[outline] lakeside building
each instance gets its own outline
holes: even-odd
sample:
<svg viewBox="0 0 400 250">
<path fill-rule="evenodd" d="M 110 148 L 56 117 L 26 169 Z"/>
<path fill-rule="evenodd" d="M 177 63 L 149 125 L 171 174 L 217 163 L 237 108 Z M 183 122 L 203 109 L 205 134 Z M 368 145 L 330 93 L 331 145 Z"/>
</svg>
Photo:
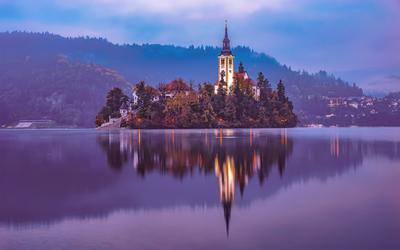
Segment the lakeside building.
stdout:
<svg viewBox="0 0 400 250">
<path fill-rule="evenodd" d="M 23 129 L 31 129 L 48 128 L 53 128 L 56 126 L 56 122 L 52 120 L 20 120 L 14 127 L 14 128 Z"/>
</svg>

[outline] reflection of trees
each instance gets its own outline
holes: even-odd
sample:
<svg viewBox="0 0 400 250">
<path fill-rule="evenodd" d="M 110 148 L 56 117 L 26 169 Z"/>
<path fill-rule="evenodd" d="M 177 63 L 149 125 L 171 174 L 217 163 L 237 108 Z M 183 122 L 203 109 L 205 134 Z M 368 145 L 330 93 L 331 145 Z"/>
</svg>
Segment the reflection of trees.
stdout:
<svg viewBox="0 0 400 250">
<path fill-rule="evenodd" d="M 143 177 L 152 172 L 156 172 L 182 178 L 197 171 L 203 174 L 215 174 L 219 180 L 220 200 L 224 209 L 225 218 L 228 233 L 231 207 L 235 194 L 235 187 L 238 183 L 241 196 L 249 180 L 257 175 L 261 186 L 275 165 L 281 176 L 285 173 L 286 158 L 292 153 L 293 145 L 292 140 L 287 138 L 287 134 L 258 137 L 247 133 L 238 135 L 235 139 L 230 138 L 232 130 L 224 131 L 220 130 L 213 133 L 198 134 L 176 133 L 172 130 L 164 133 L 155 133 L 149 132 L 145 134 L 139 131 L 122 131 L 118 133 L 102 134 L 98 139 L 99 144 L 105 149 L 110 167 L 119 170 L 124 164 L 131 162 L 138 175 Z"/>
<path fill-rule="evenodd" d="M 198 171 L 206 175 L 218 172 L 217 166 L 222 167 L 229 160 L 236 170 L 235 183 L 239 184 L 242 193 L 247 181 L 255 175 L 259 176 L 260 184 L 264 183 L 272 168 L 276 166 L 281 176 L 284 174 L 286 159 L 291 153 L 293 149 L 293 143 L 291 139 L 282 140 L 280 135 L 257 137 L 251 135 L 251 144 L 247 134 L 234 139 L 228 137 L 220 140 L 218 133 L 225 133 L 221 132 L 192 135 L 188 133 L 177 133 L 170 131 L 163 133 L 141 132 L 137 131 L 122 131 L 118 133 L 103 134 L 98 137 L 98 142 L 105 151 L 111 168 L 120 170 L 124 164 L 131 162 L 138 175 L 145 176 L 153 171 L 181 178 Z"/>
<path fill-rule="evenodd" d="M 172 176 L 180 179 L 197 172 L 204 175 L 214 174 L 217 178 L 219 186 L 220 201 L 224 210 L 224 214 L 228 233 L 232 204 L 235 198 L 235 189 L 238 185 L 240 195 L 243 196 L 249 180 L 256 179 L 261 185 L 265 185 L 272 172 L 277 172 L 282 180 L 279 184 L 270 185 L 269 189 L 272 193 L 279 188 L 297 181 L 312 178 L 325 179 L 346 172 L 349 168 L 360 166 L 365 155 L 383 155 L 393 159 L 400 159 L 400 153 L 398 149 L 398 142 L 354 140 L 350 138 L 344 139 L 334 135 L 329 139 L 319 137 L 302 139 L 289 137 L 286 130 L 282 130 L 278 133 L 251 132 L 253 130 L 205 130 L 201 132 L 167 130 L 162 132 L 156 131 L 123 131 L 106 134 L 100 134 L 98 141 L 106 153 L 110 167 L 117 169 L 132 165 L 138 175 L 143 177 L 154 172 Z"/>
<path fill-rule="evenodd" d="M 102 148 L 105 152 L 107 156 L 107 160 L 110 167 L 115 170 L 119 171 L 123 167 L 124 163 L 128 161 L 129 152 L 123 148 L 122 148 L 127 135 L 122 136 L 122 138 L 116 136 L 112 134 L 110 134 L 105 137 L 98 137 L 97 139 Z"/>
</svg>

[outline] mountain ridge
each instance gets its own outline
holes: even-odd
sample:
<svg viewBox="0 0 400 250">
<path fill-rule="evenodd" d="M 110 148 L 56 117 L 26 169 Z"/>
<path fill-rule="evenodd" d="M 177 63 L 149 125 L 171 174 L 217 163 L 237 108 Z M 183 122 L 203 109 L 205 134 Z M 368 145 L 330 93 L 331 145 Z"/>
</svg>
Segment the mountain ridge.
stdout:
<svg viewBox="0 0 400 250">
<path fill-rule="evenodd" d="M 147 44 L 114 44 L 103 38 L 93 38 L 87 37 L 69 38 L 49 33 L 7 32 L 0 32 L 0 91 L 6 88 L 13 88 L 12 92 L 18 95 L 24 92 L 24 96 L 33 96 L 43 99 L 49 98 L 53 93 L 39 93 L 34 89 L 27 86 L 52 86 L 52 81 L 65 82 L 61 89 L 66 89 L 73 85 L 78 93 L 80 88 L 90 88 L 97 93 L 93 94 L 101 100 L 93 100 L 96 104 L 103 102 L 107 91 L 103 87 L 114 85 L 129 91 L 128 85 L 132 85 L 141 80 L 145 80 L 150 85 L 157 86 L 161 83 L 165 83 L 177 78 L 183 78 L 195 86 L 204 82 L 215 82 L 217 78 L 217 57 L 220 52 L 220 48 L 211 46 L 187 47 L 171 45 Z M 310 74 L 304 71 L 293 71 L 290 67 L 280 64 L 275 58 L 264 53 L 258 53 L 248 47 L 240 46 L 232 49 L 235 59 L 236 67 L 241 60 L 253 80 L 261 70 L 274 87 L 280 79 L 284 81 L 288 95 L 293 101 L 296 110 L 301 112 L 304 99 L 308 96 L 330 96 L 334 97 L 359 96 L 363 95 L 362 89 L 323 71 L 315 74 Z M 50 75 L 54 62 L 62 58 L 73 64 L 92 65 L 92 70 L 88 77 L 94 77 L 96 84 L 101 84 L 102 88 L 96 88 L 93 82 L 85 80 L 85 71 L 77 67 L 79 77 L 67 77 L 67 81 L 64 80 L 63 72 L 59 71 L 52 79 L 44 77 L 39 81 L 37 75 L 46 70 Z M 107 79 L 108 82 L 92 75 L 97 66 L 102 71 L 113 70 L 115 80 Z M 27 105 L 26 100 L 20 96 L 11 100 L 3 94 L 0 98 L 0 102 L 12 107 L 18 102 Z M 0 124 L 8 121 L 29 118 L 25 116 L 9 115 L 13 111 L 5 108 L 6 116 L 15 118 L 0 119 Z M 38 112 L 38 118 L 52 118 L 45 112 Z M 72 123 L 80 126 L 89 124 L 87 120 Z M 95 113 L 90 112 L 84 116 L 92 116 L 94 121 Z M 78 75 L 69 71 L 69 75 Z M 78 103 L 83 100 L 73 100 Z M 91 85 L 86 87 L 82 84 Z"/>
</svg>

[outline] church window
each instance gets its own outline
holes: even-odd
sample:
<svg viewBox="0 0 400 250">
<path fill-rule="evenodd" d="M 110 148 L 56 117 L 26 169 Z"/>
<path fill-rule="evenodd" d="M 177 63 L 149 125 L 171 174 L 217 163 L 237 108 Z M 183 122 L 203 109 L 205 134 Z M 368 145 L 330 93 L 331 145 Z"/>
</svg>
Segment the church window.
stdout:
<svg viewBox="0 0 400 250">
<path fill-rule="evenodd" d="M 232 65 L 232 59 L 229 59 L 229 64 Z"/>
<path fill-rule="evenodd" d="M 225 64 L 225 60 L 223 59 L 221 59 L 221 64 L 224 65 Z"/>
</svg>

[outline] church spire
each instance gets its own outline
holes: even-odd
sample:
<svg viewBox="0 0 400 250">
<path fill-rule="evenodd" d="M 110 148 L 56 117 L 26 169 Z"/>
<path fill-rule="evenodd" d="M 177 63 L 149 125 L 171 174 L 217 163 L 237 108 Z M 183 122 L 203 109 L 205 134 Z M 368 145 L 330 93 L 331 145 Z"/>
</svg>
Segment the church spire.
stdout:
<svg viewBox="0 0 400 250">
<path fill-rule="evenodd" d="M 228 36 L 228 29 L 227 22 L 225 19 L 225 35 L 223 41 L 223 47 L 221 53 L 223 55 L 231 55 L 232 53 L 231 54 L 230 44 L 230 40 Z"/>
<path fill-rule="evenodd" d="M 227 24 L 227 20 L 225 20 L 225 37 L 224 38 L 229 40 L 228 35 L 228 29 Z"/>
</svg>

